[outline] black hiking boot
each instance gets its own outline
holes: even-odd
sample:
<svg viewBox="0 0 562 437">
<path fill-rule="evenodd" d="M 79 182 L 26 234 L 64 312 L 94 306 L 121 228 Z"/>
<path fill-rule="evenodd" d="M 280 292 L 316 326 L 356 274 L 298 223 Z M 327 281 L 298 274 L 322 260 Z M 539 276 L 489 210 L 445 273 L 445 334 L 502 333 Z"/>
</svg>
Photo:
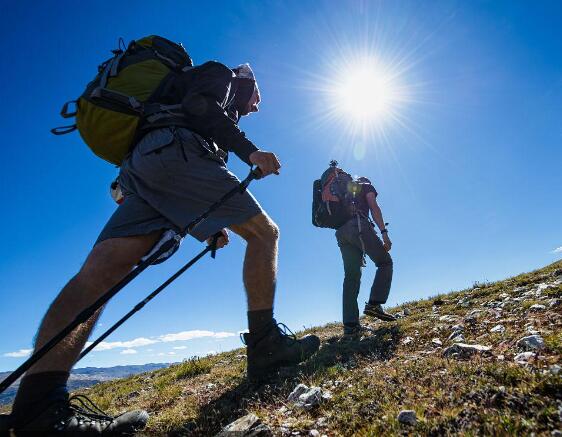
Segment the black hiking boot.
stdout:
<svg viewBox="0 0 562 437">
<path fill-rule="evenodd" d="M 370 328 L 358 325 L 351 327 L 345 326 L 343 335 L 340 341 L 355 341 L 360 340 L 364 337 L 372 334 L 375 332 Z"/>
<path fill-rule="evenodd" d="M 12 422 L 11 415 L 5 414 L 0 414 L 0 437 L 9 437 L 10 435 L 10 430 L 12 427 Z"/>
<path fill-rule="evenodd" d="M 34 409 L 34 414 L 26 417 L 11 417 L 11 422 L 7 425 L 16 435 L 67 436 L 121 436 L 132 435 L 144 428 L 148 419 L 148 414 L 141 410 L 127 412 L 117 416 L 110 416 L 94 404 L 90 399 L 83 395 L 75 395 L 66 400 L 59 400 L 49 403 L 43 408 Z"/>
<path fill-rule="evenodd" d="M 273 322 L 275 323 L 270 329 L 263 333 L 247 333 L 243 334 L 243 341 L 247 346 L 247 374 L 249 382 L 258 382 L 263 381 L 272 376 L 280 367 L 296 365 L 306 360 L 318 350 L 320 345 L 320 341 L 318 337 L 313 335 L 308 335 L 298 340 L 285 324 Z"/>
<path fill-rule="evenodd" d="M 373 304 L 367 303 L 364 310 L 364 314 L 368 316 L 374 317 L 384 321 L 395 321 L 396 317 L 384 311 L 381 304 Z"/>
</svg>

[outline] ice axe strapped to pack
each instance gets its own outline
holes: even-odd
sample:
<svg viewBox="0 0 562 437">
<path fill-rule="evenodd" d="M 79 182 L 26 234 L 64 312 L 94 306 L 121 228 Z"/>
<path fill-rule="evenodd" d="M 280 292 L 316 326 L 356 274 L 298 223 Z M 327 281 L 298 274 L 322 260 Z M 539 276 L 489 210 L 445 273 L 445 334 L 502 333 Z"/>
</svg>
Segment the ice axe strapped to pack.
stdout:
<svg viewBox="0 0 562 437">
<path fill-rule="evenodd" d="M 61 113 L 62 118 L 76 118 L 76 124 L 51 129 L 52 134 L 62 135 L 78 130 L 83 140 L 97 156 L 118 166 L 134 144 L 140 127 L 151 117 L 156 117 L 162 113 L 181 116 L 180 104 L 166 105 L 158 102 L 161 92 L 176 75 L 193 67 L 193 61 L 182 46 L 159 36 L 152 35 L 129 43 L 126 47 L 121 38 L 118 49 L 112 50 L 113 56 L 98 67 L 98 73 L 78 99 L 64 103 Z"/>
<path fill-rule="evenodd" d="M 0 383 L 0 394 L 4 391 L 76 328 L 94 315 L 97 310 L 103 306 L 122 289 L 148 267 L 156 262 L 161 255 L 173 249 L 177 243 L 177 239 L 170 239 L 163 244 L 155 251 L 142 261 L 123 279 L 97 299 L 96 302 L 79 313 L 73 321 L 35 352 L 21 365 Z M 207 253 L 211 252 L 213 259 L 216 249 L 216 245 L 219 235 L 213 237 L 213 242 L 192 259 L 136 306 L 114 325 L 103 334 L 95 342 L 82 352 L 78 359 L 82 358 L 104 339 L 113 332 L 135 313 L 158 294 Z M 178 235 L 179 239 L 185 237 L 199 224 L 234 195 L 245 192 L 252 180 L 261 178 L 261 172 L 257 168 L 251 170 L 248 176 L 236 187 L 226 193 L 216 202 L 200 215 L 190 222 Z"/>
</svg>

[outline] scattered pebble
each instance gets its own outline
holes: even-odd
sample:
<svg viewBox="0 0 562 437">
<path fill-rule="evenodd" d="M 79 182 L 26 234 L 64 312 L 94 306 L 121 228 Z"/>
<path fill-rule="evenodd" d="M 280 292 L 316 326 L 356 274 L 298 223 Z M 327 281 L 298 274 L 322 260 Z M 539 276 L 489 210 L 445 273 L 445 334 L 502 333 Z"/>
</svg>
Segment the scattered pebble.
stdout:
<svg viewBox="0 0 562 437">
<path fill-rule="evenodd" d="M 528 362 L 532 359 L 536 357 L 536 354 L 532 352 L 524 352 L 519 354 L 518 354 L 514 357 L 514 361 L 519 364 L 528 364 Z"/>
<path fill-rule="evenodd" d="M 477 353 L 485 354 L 491 352 L 491 347 L 477 344 L 473 345 L 462 343 L 456 343 L 451 346 L 447 347 L 443 352 L 444 357 L 465 358 L 473 355 Z"/>
<path fill-rule="evenodd" d="M 304 384 L 298 384 L 288 397 L 289 401 L 294 403 L 298 407 L 308 410 L 318 405 L 323 401 L 331 399 L 332 395 L 329 391 L 323 390 L 319 387 L 309 387 Z"/>
<path fill-rule="evenodd" d="M 490 330 L 490 332 L 495 333 L 501 333 L 505 332 L 505 327 L 506 326 L 499 324 L 495 326 Z"/>
<path fill-rule="evenodd" d="M 320 418 L 316 420 L 316 426 L 320 427 L 324 427 L 326 426 L 328 421 L 326 417 L 320 417 Z"/>
<path fill-rule="evenodd" d="M 309 431 L 309 435 L 312 437 L 320 437 L 320 432 L 318 430 L 314 429 L 313 429 Z"/>
<path fill-rule="evenodd" d="M 414 425 L 417 423 L 417 419 L 415 411 L 411 410 L 401 410 L 397 417 L 398 422 L 409 425 Z"/>
<path fill-rule="evenodd" d="M 442 346 L 442 341 L 438 338 L 433 338 L 431 341 L 432 344 L 436 346 Z"/>
<path fill-rule="evenodd" d="M 298 384 L 295 388 L 289 395 L 287 399 L 290 402 L 295 402 L 299 399 L 300 395 L 304 393 L 308 390 L 308 386 L 304 384 Z"/>
<path fill-rule="evenodd" d="M 525 350 L 539 350 L 543 349 L 545 345 L 543 338 L 539 335 L 531 335 L 522 338 L 517 342 L 517 346 Z"/>
<path fill-rule="evenodd" d="M 234 434 L 238 436 L 271 436 L 273 435 L 269 427 L 261 422 L 261 420 L 254 414 L 249 414 L 238 419 L 225 427 L 216 437 L 227 437 Z"/>
<path fill-rule="evenodd" d="M 406 337 L 402 340 L 402 344 L 405 345 L 407 345 L 413 342 L 415 340 L 412 337 L 408 336 Z"/>
<path fill-rule="evenodd" d="M 541 304 L 533 304 L 530 308 L 529 306 L 529 311 L 541 311 L 546 309 L 546 306 Z"/>
</svg>

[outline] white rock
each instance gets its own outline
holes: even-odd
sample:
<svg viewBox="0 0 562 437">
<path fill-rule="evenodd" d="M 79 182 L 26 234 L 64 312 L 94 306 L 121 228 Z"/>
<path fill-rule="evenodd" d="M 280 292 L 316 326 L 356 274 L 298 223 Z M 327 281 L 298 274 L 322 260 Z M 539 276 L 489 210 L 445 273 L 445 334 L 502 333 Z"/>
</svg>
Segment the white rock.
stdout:
<svg viewBox="0 0 562 437">
<path fill-rule="evenodd" d="M 295 402 L 299 400 L 300 395 L 306 392 L 309 388 L 307 385 L 303 384 L 298 384 L 295 388 L 289 395 L 287 399 L 291 402 Z"/>
<path fill-rule="evenodd" d="M 320 417 L 320 418 L 316 420 L 316 425 L 319 427 L 324 427 L 326 426 L 328 421 L 326 417 Z"/>
<path fill-rule="evenodd" d="M 527 364 L 529 360 L 530 360 L 536 357 L 535 353 L 531 352 L 524 352 L 519 354 L 514 357 L 514 361 L 519 364 Z"/>
<path fill-rule="evenodd" d="M 508 294 L 504 292 L 505 293 L 501 293 L 499 296 L 500 298 L 505 299 L 510 297 L 509 294 Z"/>
<path fill-rule="evenodd" d="M 294 403 L 298 407 L 302 408 L 306 410 L 310 409 L 318 405 L 323 401 L 331 399 L 332 395 L 329 391 L 323 390 L 319 387 L 309 387 L 304 384 L 299 384 L 288 397 L 289 401 Z"/>
<path fill-rule="evenodd" d="M 540 335 L 540 332 L 537 330 L 536 330 L 530 329 L 532 330 L 528 330 L 528 333 L 531 335 Z"/>
<path fill-rule="evenodd" d="M 453 341 L 455 343 L 464 343 L 466 340 L 463 334 L 462 333 L 458 333 L 458 334 L 449 340 Z"/>
<path fill-rule="evenodd" d="M 484 311 L 477 309 L 474 310 L 473 310 L 466 316 L 476 316 Z"/>
<path fill-rule="evenodd" d="M 562 300 L 557 298 L 554 298 L 549 300 L 549 307 L 553 308 L 561 305 L 562 304 Z"/>
<path fill-rule="evenodd" d="M 408 336 L 406 337 L 402 340 L 402 344 L 405 345 L 407 345 L 413 342 L 415 340 L 412 337 Z"/>
<path fill-rule="evenodd" d="M 538 285 L 535 291 L 539 293 L 547 289 L 552 288 L 553 288 L 553 285 L 545 283 L 542 283 Z"/>
<path fill-rule="evenodd" d="M 433 338 L 431 341 L 432 344 L 436 346 L 442 346 L 442 341 L 438 338 Z"/>
<path fill-rule="evenodd" d="M 477 353 L 487 353 L 491 351 L 491 347 L 489 346 L 477 345 L 479 344 L 473 345 L 462 343 L 456 343 L 448 347 L 443 351 L 443 355 L 447 357 L 451 356 L 466 357 L 470 356 Z"/>
<path fill-rule="evenodd" d="M 452 329 L 454 331 L 464 331 L 464 326 L 460 324 L 459 324 L 452 326 L 451 330 Z"/>
<path fill-rule="evenodd" d="M 320 437 L 320 432 L 314 429 L 313 429 L 309 431 L 309 435 L 312 437 Z"/>
<path fill-rule="evenodd" d="M 541 311 L 546 309 L 546 306 L 541 304 L 534 304 L 528 309 L 531 311 Z"/>
<path fill-rule="evenodd" d="M 411 410 L 401 410 L 397 417 L 397 420 L 401 423 L 409 425 L 415 425 L 417 421 L 417 419 L 415 411 Z"/>
<path fill-rule="evenodd" d="M 539 335 L 531 335 L 522 338 L 517 342 L 517 346 L 525 350 L 538 350 L 543 349 L 545 345 L 543 338 Z"/>
<path fill-rule="evenodd" d="M 270 429 L 266 425 L 262 424 L 259 418 L 253 414 L 249 414 L 242 417 L 228 425 L 225 429 L 216 436 L 219 437 L 226 437 L 234 434 L 238 436 L 255 435 L 271 436 L 272 434 Z"/>
<path fill-rule="evenodd" d="M 549 372 L 553 375 L 558 375 L 562 369 L 562 368 L 560 365 L 556 364 L 549 366 Z"/>
<path fill-rule="evenodd" d="M 505 332 L 505 326 L 499 324 L 495 326 L 490 330 L 490 332 L 495 333 L 501 333 Z"/>
<path fill-rule="evenodd" d="M 505 357 L 503 354 L 501 354 L 497 356 L 497 360 L 502 361 L 504 361 Z"/>
</svg>

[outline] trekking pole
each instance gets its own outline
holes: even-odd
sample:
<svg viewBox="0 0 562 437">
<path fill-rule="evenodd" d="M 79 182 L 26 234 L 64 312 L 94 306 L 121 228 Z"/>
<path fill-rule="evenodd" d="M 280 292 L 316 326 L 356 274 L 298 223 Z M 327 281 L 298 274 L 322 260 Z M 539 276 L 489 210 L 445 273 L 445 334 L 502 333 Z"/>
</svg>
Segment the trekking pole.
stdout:
<svg viewBox="0 0 562 437">
<path fill-rule="evenodd" d="M 205 249 L 198 254 L 181 268 L 173 275 L 151 293 L 117 322 L 107 330 L 97 339 L 84 350 L 81 353 L 76 362 L 80 361 L 100 343 L 104 340 L 122 325 L 126 321 L 145 306 L 149 302 L 187 270 L 209 252 L 211 252 L 211 255 L 214 259 L 217 242 L 222 234 L 220 233 L 216 233 L 213 237 L 212 243 L 208 245 Z"/>
<path fill-rule="evenodd" d="M 100 308 L 104 305 L 122 289 L 162 255 L 174 247 L 174 239 L 170 239 L 144 261 L 138 264 L 131 272 L 99 298 L 90 306 L 81 311 L 69 324 L 29 357 L 29 358 L 0 383 L 0 394 L 4 391 L 69 334 L 77 327 L 88 320 Z M 191 222 L 180 232 L 180 236 L 184 237 L 188 234 L 199 224 L 235 194 L 244 192 L 252 180 L 261 178 L 261 173 L 258 167 L 251 170 L 249 174 L 239 185 L 228 192 L 199 216 Z"/>
</svg>

